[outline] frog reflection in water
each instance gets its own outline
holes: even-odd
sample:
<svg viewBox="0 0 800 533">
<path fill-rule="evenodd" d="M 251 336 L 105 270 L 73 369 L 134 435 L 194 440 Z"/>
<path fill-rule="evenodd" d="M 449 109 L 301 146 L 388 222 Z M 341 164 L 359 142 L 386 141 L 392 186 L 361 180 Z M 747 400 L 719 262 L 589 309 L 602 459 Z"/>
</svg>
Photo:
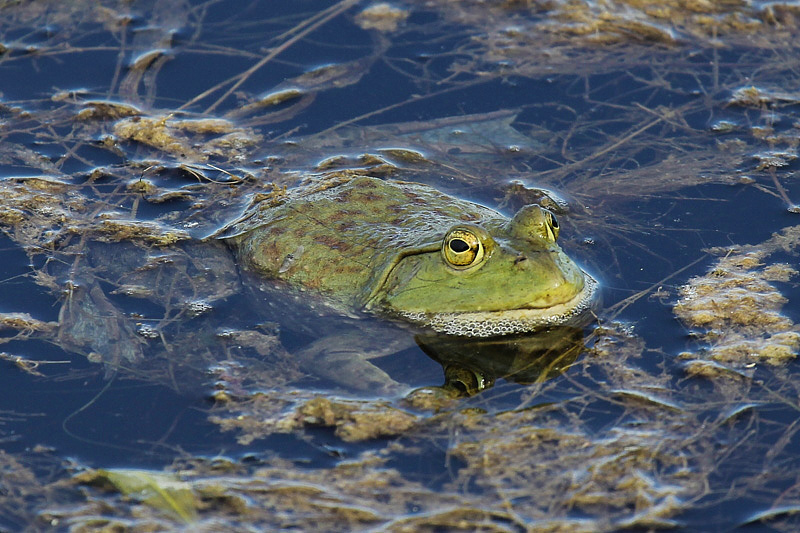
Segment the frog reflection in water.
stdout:
<svg viewBox="0 0 800 533">
<path fill-rule="evenodd" d="M 279 323 L 284 331 L 294 331 L 299 338 L 312 339 L 294 353 L 301 367 L 314 374 L 358 390 L 387 390 L 396 388 L 398 383 L 368 359 L 395 353 L 413 343 L 413 335 L 380 335 L 369 328 L 410 325 L 416 332 L 435 332 L 449 338 L 488 338 L 522 334 L 558 326 L 583 324 L 595 299 L 596 282 L 564 253 L 556 242 L 559 231 L 554 215 L 537 205 L 526 206 L 510 219 L 491 209 L 446 195 L 426 185 L 366 177 L 324 180 L 302 191 L 292 191 L 283 198 L 259 203 L 215 236 L 233 250 L 242 282 L 260 314 Z M 198 256 L 206 266 L 193 274 L 186 270 L 193 292 L 200 286 L 229 286 L 236 271 L 232 261 L 209 250 L 225 251 L 210 241 L 183 246 L 189 255 Z M 89 263 L 109 262 L 127 267 L 106 275 L 121 286 L 169 285 L 173 297 L 179 283 L 159 274 L 159 282 L 141 277 L 146 268 L 132 268 L 128 258 L 112 259 L 109 243 Z M 61 336 L 67 345 L 91 344 L 90 349 L 101 354 L 111 348 L 98 332 L 106 326 L 88 324 L 82 319 L 65 320 L 72 323 Z M 223 299 L 234 293 L 227 289 L 205 294 L 205 300 Z M 105 304 L 99 294 L 93 306 L 96 314 Z M 366 319 L 375 315 L 385 318 L 381 327 Z M 340 317 L 333 325 L 324 316 Z M 132 353 L 122 355 L 131 361 L 138 357 Z M 165 298 L 163 291 L 150 297 Z"/>
<path fill-rule="evenodd" d="M 442 388 L 457 396 L 471 396 L 493 386 L 496 379 L 501 378 L 523 384 L 541 382 L 559 375 L 568 368 L 584 350 L 583 329 L 573 326 L 555 326 L 530 334 L 470 339 L 437 334 L 423 334 L 415 336 L 418 346 L 429 356 L 443 366 L 445 378 Z"/>
</svg>

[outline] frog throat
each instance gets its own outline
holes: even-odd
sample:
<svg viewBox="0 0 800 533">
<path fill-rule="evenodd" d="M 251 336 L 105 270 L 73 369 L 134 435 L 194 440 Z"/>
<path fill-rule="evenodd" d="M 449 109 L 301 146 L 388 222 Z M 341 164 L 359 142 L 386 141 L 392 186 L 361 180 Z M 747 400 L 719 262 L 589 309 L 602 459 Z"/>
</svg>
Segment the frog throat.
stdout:
<svg viewBox="0 0 800 533">
<path fill-rule="evenodd" d="M 584 288 L 569 301 L 544 308 L 523 308 L 499 311 L 443 313 L 397 312 L 401 317 L 408 321 L 418 325 L 430 328 L 437 332 L 449 335 L 472 337 L 490 337 L 526 333 L 549 326 L 563 325 L 579 322 L 582 317 L 592 309 L 597 291 L 597 281 L 585 273 Z"/>
</svg>

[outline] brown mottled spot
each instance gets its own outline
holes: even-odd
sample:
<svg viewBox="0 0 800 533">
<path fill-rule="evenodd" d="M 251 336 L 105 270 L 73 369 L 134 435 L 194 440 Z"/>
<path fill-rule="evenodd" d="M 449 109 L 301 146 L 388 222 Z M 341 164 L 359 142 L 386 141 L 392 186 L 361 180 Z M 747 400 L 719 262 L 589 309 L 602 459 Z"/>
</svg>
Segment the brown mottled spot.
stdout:
<svg viewBox="0 0 800 533">
<path fill-rule="evenodd" d="M 253 262 L 261 269 L 266 269 L 270 271 L 276 270 L 280 265 L 277 260 L 281 254 L 281 250 L 275 242 L 268 242 L 262 244 L 258 249 L 255 257 L 252 258 Z"/>
<path fill-rule="evenodd" d="M 357 274 L 361 272 L 361 267 L 357 264 L 350 262 L 339 262 L 333 271 L 337 274 L 343 275 L 352 274 Z"/>
<path fill-rule="evenodd" d="M 314 241 L 331 249 L 346 251 L 352 247 L 350 243 L 336 238 L 331 236 L 321 235 L 314 238 Z"/>
<path fill-rule="evenodd" d="M 344 218 L 349 218 L 348 214 L 344 211 L 337 211 L 329 215 L 328 220 L 333 221 L 338 221 Z"/>
<path fill-rule="evenodd" d="M 272 236 L 277 236 L 281 235 L 287 231 L 287 228 L 280 226 L 273 226 L 268 229 L 268 234 Z"/>
<path fill-rule="evenodd" d="M 379 194 L 375 193 L 363 193 L 359 196 L 365 201 L 377 202 L 383 199 L 383 196 Z"/>
<path fill-rule="evenodd" d="M 314 289 L 320 289 L 322 285 L 321 280 L 310 277 L 304 280 L 304 284 L 307 288 Z"/>
<path fill-rule="evenodd" d="M 461 213 L 460 217 L 460 220 L 465 221 L 476 221 L 480 219 L 477 215 L 470 213 Z"/>
<path fill-rule="evenodd" d="M 361 217 L 366 213 L 361 210 L 341 210 L 333 213 L 327 217 L 327 220 L 335 222 L 345 219 L 350 220 Z"/>
</svg>

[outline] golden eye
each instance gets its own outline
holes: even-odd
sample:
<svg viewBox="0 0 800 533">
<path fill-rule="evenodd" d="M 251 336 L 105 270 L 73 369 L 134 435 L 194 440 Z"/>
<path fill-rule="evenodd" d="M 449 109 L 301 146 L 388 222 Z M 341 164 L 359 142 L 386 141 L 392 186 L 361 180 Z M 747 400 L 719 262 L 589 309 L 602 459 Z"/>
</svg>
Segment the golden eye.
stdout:
<svg viewBox="0 0 800 533">
<path fill-rule="evenodd" d="M 559 224 L 555 215 L 551 212 L 549 210 L 543 209 L 544 214 L 545 212 L 546 225 L 547 233 L 549 238 L 554 242 L 558 239 L 560 229 Z"/>
<path fill-rule="evenodd" d="M 465 269 L 479 263 L 484 257 L 484 247 L 477 235 L 470 230 L 458 228 L 450 231 L 445 237 L 443 243 L 442 252 L 446 262 L 452 267 L 458 269 Z"/>
</svg>

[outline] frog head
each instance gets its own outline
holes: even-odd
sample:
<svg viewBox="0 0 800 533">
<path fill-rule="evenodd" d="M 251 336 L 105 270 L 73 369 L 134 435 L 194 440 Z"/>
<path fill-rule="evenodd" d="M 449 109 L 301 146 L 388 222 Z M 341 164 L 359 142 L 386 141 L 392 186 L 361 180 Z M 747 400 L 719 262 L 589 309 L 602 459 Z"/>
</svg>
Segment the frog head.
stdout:
<svg viewBox="0 0 800 533">
<path fill-rule="evenodd" d="M 547 326 L 578 323 L 585 316 L 595 300 L 597 282 L 570 259 L 557 243 L 559 232 L 558 222 L 551 212 L 537 205 L 524 206 L 512 219 L 504 223 L 493 220 L 486 223 L 457 224 L 447 229 L 440 241 L 413 249 L 399 251 L 394 259 L 374 285 L 367 304 L 368 308 L 380 307 L 383 311 L 443 333 L 473 337 L 485 337 L 530 332 Z"/>
</svg>

